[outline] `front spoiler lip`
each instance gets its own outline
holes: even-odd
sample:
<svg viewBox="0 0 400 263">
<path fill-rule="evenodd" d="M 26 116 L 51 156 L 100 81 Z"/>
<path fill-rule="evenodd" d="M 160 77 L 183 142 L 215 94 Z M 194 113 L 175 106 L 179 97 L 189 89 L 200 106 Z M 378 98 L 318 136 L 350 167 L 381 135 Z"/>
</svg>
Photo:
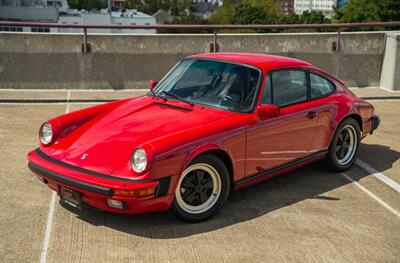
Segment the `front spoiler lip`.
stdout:
<svg viewBox="0 0 400 263">
<path fill-rule="evenodd" d="M 45 154 L 40 148 L 36 148 L 38 149 L 35 149 L 35 153 L 40 157 L 45 160 L 55 164 L 66 168 L 72 170 L 89 175 L 113 181 L 125 182 L 140 183 L 148 183 L 153 181 L 147 180 L 140 180 L 128 178 L 123 178 L 109 175 L 96 172 L 89 170 L 76 166 L 63 162 Z"/>
<path fill-rule="evenodd" d="M 33 172 L 43 176 L 61 183 L 75 187 L 81 189 L 96 193 L 109 196 L 112 196 L 113 192 L 113 190 L 112 189 L 83 182 L 67 177 L 58 174 L 52 171 L 50 171 L 39 166 L 29 161 L 28 166 Z"/>
<path fill-rule="evenodd" d="M 38 148 L 37 148 L 28 155 L 29 162 L 28 165 L 29 169 L 41 177 L 47 178 L 53 181 L 90 192 L 108 196 L 113 196 L 113 189 L 128 190 L 137 189 L 141 189 L 149 187 L 156 187 L 156 193 L 154 197 L 159 197 L 166 196 L 169 191 L 171 176 L 160 178 L 156 180 L 140 180 L 128 178 L 123 178 L 99 173 L 68 164 L 53 158 L 47 155 Z M 94 178 L 98 178 L 101 180 L 106 180 L 102 186 L 94 183 L 81 180 L 75 176 L 75 178 L 65 175 L 69 173 L 70 170 L 76 173 Z M 42 163 L 42 161 L 48 162 L 59 167 L 63 171 L 59 173 L 57 168 L 48 169 L 46 163 Z M 34 154 L 37 156 L 33 158 Z"/>
</svg>

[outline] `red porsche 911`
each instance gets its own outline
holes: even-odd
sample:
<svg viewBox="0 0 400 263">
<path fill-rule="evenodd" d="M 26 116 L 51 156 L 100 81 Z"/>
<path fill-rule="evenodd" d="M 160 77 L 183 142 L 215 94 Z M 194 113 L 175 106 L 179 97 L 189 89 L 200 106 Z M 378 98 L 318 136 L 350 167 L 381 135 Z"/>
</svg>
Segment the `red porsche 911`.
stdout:
<svg viewBox="0 0 400 263">
<path fill-rule="evenodd" d="M 173 67 L 159 83 L 150 80 L 150 91 L 147 95 L 115 101 L 62 115 L 44 123 L 39 130 L 40 147 L 28 153 L 29 168 L 49 187 L 60 195 L 61 202 L 80 209 L 84 205 L 112 212 L 131 214 L 166 210 L 171 209 L 176 216 L 185 221 L 194 222 L 205 220 L 217 213 L 226 201 L 231 191 L 239 189 L 319 160 L 330 170 L 338 172 L 348 170 L 356 160 L 361 139 L 378 127 L 380 120 L 371 104 L 356 96 L 340 81 L 310 64 L 296 59 L 263 54 L 229 53 L 214 53 L 189 56 Z"/>
</svg>

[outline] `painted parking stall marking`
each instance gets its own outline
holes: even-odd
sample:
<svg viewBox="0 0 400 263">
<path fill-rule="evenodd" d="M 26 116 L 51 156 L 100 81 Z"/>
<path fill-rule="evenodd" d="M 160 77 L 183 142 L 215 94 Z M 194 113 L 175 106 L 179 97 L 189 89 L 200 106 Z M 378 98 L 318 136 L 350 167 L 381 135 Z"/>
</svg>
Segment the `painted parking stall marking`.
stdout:
<svg viewBox="0 0 400 263">
<path fill-rule="evenodd" d="M 382 173 L 378 171 L 374 168 L 370 166 L 370 165 L 359 159 L 357 159 L 356 162 L 356 164 L 369 173 L 376 178 L 390 187 L 394 190 L 400 193 L 400 185 Z"/>
<path fill-rule="evenodd" d="M 40 263 L 45 263 L 46 261 L 49 244 L 53 220 L 55 207 L 56 195 L 57 195 L 55 191 L 52 191 L 50 200 L 48 213 L 46 225 L 45 235 L 43 241 L 40 257 Z M 65 113 L 68 113 L 70 109 L 69 101 L 70 99 L 71 91 L 69 90 L 67 94 L 66 110 Z"/>
<path fill-rule="evenodd" d="M 377 196 L 371 192 L 359 183 L 351 178 L 347 173 L 341 173 L 341 175 L 351 182 L 353 183 L 360 189 L 385 208 L 400 219 L 400 213 Z"/>
</svg>

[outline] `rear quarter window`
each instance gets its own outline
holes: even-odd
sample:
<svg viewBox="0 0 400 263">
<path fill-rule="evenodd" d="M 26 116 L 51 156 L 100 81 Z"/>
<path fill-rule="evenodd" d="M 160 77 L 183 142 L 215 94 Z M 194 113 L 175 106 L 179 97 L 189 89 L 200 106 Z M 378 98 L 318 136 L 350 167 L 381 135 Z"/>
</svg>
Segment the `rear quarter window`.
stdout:
<svg viewBox="0 0 400 263">
<path fill-rule="evenodd" d="M 310 73 L 310 79 L 311 99 L 315 99 L 318 98 L 323 97 L 332 93 L 335 89 L 335 85 L 330 81 L 316 74 L 312 73 Z"/>
</svg>

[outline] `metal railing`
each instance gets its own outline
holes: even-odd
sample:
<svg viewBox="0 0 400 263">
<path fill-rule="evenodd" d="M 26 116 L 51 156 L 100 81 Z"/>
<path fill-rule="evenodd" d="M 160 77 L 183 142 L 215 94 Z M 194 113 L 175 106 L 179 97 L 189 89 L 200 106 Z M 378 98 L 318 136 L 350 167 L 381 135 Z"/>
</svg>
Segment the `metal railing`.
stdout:
<svg viewBox="0 0 400 263">
<path fill-rule="evenodd" d="M 231 30 L 248 29 L 256 30 L 289 29 L 337 29 L 337 35 L 334 49 L 339 52 L 340 48 L 340 29 L 345 29 L 369 27 L 400 27 L 400 21 L 382 22 L 347 23 L 315 24 L 248 24 L 244 25 L 228 24 L 204 24 L 200 25 L 186 24 L 160 24 L 156 25 L 116 24 L 77 24 L 55 23 L 27 22 L 13 21 L 0 21 L 0 26 L 28 27 L 47 28 L 77 28 L 82 29 L 83 36 L 82 51 L 84 53 L 90 53 L 90 46 L 88 42 L 88 35 L 87 30 L 90 29 L 157 29 L 197 30 L 195 29 L 208 30 L 213 31 L 213 42 L 210 51 L 214 52 L 218 52 L 217 38 L 218 30 L 231 29 Z"/>
</svg>

